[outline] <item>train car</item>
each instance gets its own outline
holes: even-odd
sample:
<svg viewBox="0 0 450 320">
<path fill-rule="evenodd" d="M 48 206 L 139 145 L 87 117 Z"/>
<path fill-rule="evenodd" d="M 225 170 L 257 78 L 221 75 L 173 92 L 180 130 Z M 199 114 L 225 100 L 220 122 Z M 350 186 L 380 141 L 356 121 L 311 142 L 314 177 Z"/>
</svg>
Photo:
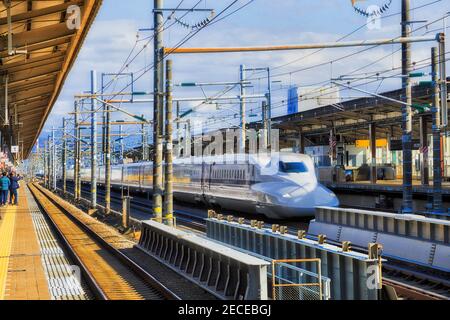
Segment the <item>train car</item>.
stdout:
<svg viewBox="0 0 450 320">
<path fill-rule="evenodd" d="M 314 215 L 315 207 L 320 206 L 339 206 L 339 202 L 335 194 L 320 184 L 317 179 L 312 158 L 306 155 L 291 153 L 279 153 L 276 159 L 266 156 L 232 155 L 203 158 L 186 158 L 174 160 L 174 198 L 181 201 L 193 203 L 203 203 L 209 206 L 244 212 L 262 214 L 270 218 L 278 219 Z M 143 191 L 152 191 L 153 176 L 152 162 L 112 166 L 111 183 L 115 186 L 125 186 Z M 92 171 L 88 168 L 81 170 L 82 181 L 89 182 Z M 104 184 L 104 168 L 100 167 L 97 173 L 98 183 Z"/>
</svg>

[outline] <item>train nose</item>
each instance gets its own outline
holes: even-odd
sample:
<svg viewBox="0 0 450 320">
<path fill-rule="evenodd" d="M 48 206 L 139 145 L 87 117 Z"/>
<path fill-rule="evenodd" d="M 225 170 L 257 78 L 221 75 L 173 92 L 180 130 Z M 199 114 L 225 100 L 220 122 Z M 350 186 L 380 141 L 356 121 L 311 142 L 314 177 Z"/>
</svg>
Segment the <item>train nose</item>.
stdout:
<svg viewBox="0 0 450 320">
<path fill-rule="evenodd" d="M 340 205 L 339 200 L 335 194 L 330 190 L 320 185 L 318 185 L 314 193 L 315 207 L 322 206 L 337 207 Z"/>
<path fill-rule="evenodd" d="M 298 189 L 294 192 L 290 194 L 291 198 L 291 202 L 293 206 L 297 207 L 306 208 L 306 207 L 313 208 L 320 206 L 326 206 L 335 207 L 339 206 L 339 200 L 333 192 L 326 188 L 320 185 L 316 185 L 315 188 L 308 188 L 302 187 Z"/>
</svg>

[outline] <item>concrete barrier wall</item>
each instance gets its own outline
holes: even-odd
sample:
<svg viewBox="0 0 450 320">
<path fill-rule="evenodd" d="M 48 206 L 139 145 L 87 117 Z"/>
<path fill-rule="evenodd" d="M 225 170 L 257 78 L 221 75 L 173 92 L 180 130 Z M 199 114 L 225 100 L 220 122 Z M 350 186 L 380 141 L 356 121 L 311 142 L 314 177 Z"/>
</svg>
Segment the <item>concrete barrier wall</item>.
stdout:
<svg viewBox="0 0 450 320">
<path fill-rule="evenodd" d="M 316 209 L 316 219 L 310 222 L 308 233 L 316 236 L 322 234 L 326 235 L 328 239 L 338 242 L 350 241 L 355 246 L 366 248 L 368 243 L 375 242 L 383 244 L 383 256 L 389 258 L 440 270 L 450 273 L 449 221 L 438 220 L 415 215 L 405 215 L 349 209 L 321 207 Z"/>
<path fill-rule="evenodd" d="M 418 215 L 400 214 L 351 209 L 324 207 L 318 207 L 316 210 L 316 221 L 331 224 L 339 225 L 385 233 L 389 233 L 397 235 L 410 237 L 428 241 L 444 243 L 448 245 L 450 241 L 450 221 L 430 218 Z"/>
</svg>

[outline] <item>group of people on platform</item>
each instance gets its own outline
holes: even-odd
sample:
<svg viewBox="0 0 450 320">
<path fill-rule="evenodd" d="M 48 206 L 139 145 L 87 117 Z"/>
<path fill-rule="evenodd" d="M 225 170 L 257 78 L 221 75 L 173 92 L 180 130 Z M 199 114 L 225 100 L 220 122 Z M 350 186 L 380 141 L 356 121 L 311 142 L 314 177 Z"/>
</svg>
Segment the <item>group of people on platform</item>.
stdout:
<svg viewBox="0 0 450 320">
<path fill-rule="evenodd" d="M 18 190 L 20 187 L 19 181 L 24 178 L 12 171 L 10 173 L 4 172 L 1 174 L 0 183 L 0 206 L 11 205 L 18 205 Z M 9 196 L 9 201 L 7 200 Z"/>
</svg>

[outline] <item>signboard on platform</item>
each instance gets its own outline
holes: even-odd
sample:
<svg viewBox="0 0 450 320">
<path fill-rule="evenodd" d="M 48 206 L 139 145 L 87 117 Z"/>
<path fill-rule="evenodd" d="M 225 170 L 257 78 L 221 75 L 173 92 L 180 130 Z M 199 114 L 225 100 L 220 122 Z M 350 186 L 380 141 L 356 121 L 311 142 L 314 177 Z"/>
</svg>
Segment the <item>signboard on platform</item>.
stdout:
<svg viewBox="0 0 450 320">
<path fill-rule="evenodd" d="M 390 143 L 390 150 L 393 151 L 401 151 L 403 150 L 402 145 L 402 140 L 391 140 Z M 422 147 L 421 146 L 420 140 L 416 139 L 415 138 L 412 142 L 412 150 L 418 150 Z"/>
<path fill-rule="evenodd" d="M 356 140 L 355 145 L 358 148 L 369 148 L 370 146 L 370 140 Z M 376 142 L 376 147 L 378 148 L 382 148 L 387 146 L 387 139 L 377 139 Z"/>
<path fill-rule="evenodd" d="M 19 146 L 11 146 L 11 153 L 15 154 L 19 153 Z"/>
</svg>

